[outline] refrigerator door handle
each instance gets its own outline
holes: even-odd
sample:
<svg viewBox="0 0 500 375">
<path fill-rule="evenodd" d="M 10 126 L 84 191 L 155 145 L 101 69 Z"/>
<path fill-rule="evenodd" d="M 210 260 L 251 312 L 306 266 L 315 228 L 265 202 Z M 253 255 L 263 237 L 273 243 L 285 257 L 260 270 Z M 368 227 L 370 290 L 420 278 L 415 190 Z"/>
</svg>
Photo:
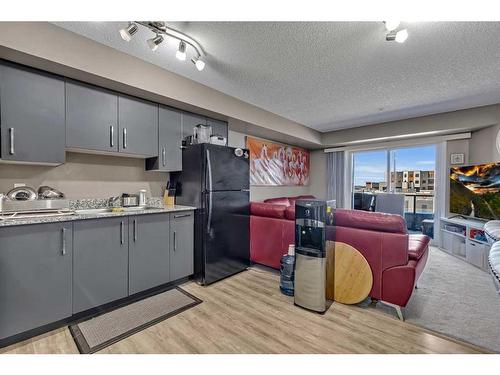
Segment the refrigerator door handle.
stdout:
<svg viewBox="0 0 500 375">
<path fill-rule="evenodd" d="M 207 233 L 210 234 L 211 227 L 212 209 L 212 173 L 211 166 L 210 153 L 208 149 L 206 151 L 207 166 L 208 180 L 209 199 L 208 206 L 208 212 L 207 229 Z"/>
</svg>

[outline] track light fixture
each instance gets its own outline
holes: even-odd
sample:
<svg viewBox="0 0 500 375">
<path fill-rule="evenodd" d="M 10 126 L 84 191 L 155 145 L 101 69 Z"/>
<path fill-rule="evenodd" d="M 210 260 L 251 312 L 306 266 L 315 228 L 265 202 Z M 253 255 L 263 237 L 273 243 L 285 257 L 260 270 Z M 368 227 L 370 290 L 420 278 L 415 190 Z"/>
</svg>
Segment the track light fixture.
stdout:
<svg viewBox="0 0 500 375">
<path fill-rule="evenodd" d="M 192 58 L 191 60 L 194 64 L 198 71 L 202 71 L 205 67 L 205 62 L 199 58 Z"/>
<path fill-rule="evenodd" d="M 186 44 L 182 41 L 179 42 L 178 51 L 176 52 L 176 56 L 178 60 L 185 61 L 186 59 Z"/>
<path fill-rule="evenodd" d="M 123 28 L 119 31 L 122 39 L 128 42 L 131 40 L 133 35 L 138 31 L 138 27 L 135 23 L 129 22 L 128 26 L 124 28 Z"/>
<path fill-rule="evenodd" d="M 387 31 L 390 31 L 386 35 L 386 41 L 395 41 L 398 43 L 403 43 L 407 40 L 408 36 L 408 30 L 406 29 L 397 30 L 401 22 L 397 21 L 384 21 L 385 26 Z"/>
<path fill-rule="evenodd" d="M 407 29 L 403 29 L 398 31 L 393 31 L 386 35 L 386 40 L 389 41 L 395 41 L 398 43 L 403 43 L 407 40 L 408 36 L 408 32 Z"/>
<path fill-rule="evenodd" d="M 199 72 L 205 68 L 205 63 L 204 58 L 205 54 L 201 46 L 197 41 L 185 34 L 166 25 L 165 21 L 134 21 L 127 24 L 129 25 L 119 31 L 122 39 L 128 42 L 131 40 L 133 35 L 137 33 L 139 26 L 145 27 L 154 33 L 155 36 L 147 40 L 147 44 L 152 51 L 156 51 L 158 47 L 164 40 L 165 36 L 179 40 L 178 50 L 176 52 L 176 56 L 179 60 L 184 61 L 187 59 L 187 47 L 190 47 L 195 53 L 191 60 Z"/>
<path fill-rule="evenodd" d="M 157 50 L 159 45 L 164 41 L 162 40 L 164 40 L 162 36 L 157 34 L 156 36 L 147 40 L 147 43 L 149 47 L 153 52 Z"/>
</svg>

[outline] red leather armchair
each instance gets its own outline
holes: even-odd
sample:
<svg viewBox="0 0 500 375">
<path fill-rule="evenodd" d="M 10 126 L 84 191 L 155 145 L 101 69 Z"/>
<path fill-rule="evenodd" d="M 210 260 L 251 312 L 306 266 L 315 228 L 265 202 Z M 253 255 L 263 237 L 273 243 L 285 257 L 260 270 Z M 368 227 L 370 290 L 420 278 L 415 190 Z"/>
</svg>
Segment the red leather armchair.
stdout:
<svg viewBox="0 0 500 375">
<path fill-rule="evenodd" d="M 349 244 L 360 251 L 367 260 L 373 273 L 373 285 L 369 295 L 376 300 L 380 300 L 393 305 L 398 309 L 398 315 L 402 318 L 400 307 L 406 306 L 427 261 L 429 242 L 429 238 L 424 235 L 408 235 L 404 219 L 398 215 L 352 210 L 337 209 L 335 217 L 336 227 L 327 227 L 326 238 Z M 294 204 L 297 198 L 278 198 L 261 202 L 252 202 L 250 208 L 251 215 L 250 222 L 250 255 L 253 262 L 279 269 L 281 256 L 287 252 L 288 245 L 294 242 L 294 223 L 295 209 Z M 300 198 L 311 198 L 309 195 Z"/>
</svg>

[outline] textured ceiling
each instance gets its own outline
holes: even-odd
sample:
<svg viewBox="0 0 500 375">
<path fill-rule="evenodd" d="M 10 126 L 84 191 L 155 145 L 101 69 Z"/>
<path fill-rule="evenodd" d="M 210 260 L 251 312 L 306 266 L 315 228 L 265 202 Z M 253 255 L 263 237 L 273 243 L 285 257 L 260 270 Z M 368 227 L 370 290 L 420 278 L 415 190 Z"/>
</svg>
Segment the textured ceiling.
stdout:
<svg viewBox="0 0 500 375">
<path fill-rule="evenodd" d="M 144 41 L 152 35 L 148 30 L 142 30 L 128 43 L 121 39 L 117 31 L 127 23 L 105 22 L 58 22 L 57 25 L 201 83 L 282 116 L 321 131 L 327 131 L 407 118 L 500 102 L 500 23 L 428 22 L 404 23 L 410 34 L 405 44 L 385 41 L 385 28 L 381 22 L 196 22 L 170 23 L 197 40 L 207 53 L 207 66 L 203 72 L 198 72 L 191 63 L 179 61 L 174 57 L 177 43 L 172 40 L 161 45 L 156 52 L 151 52 Z"/>
</svg>

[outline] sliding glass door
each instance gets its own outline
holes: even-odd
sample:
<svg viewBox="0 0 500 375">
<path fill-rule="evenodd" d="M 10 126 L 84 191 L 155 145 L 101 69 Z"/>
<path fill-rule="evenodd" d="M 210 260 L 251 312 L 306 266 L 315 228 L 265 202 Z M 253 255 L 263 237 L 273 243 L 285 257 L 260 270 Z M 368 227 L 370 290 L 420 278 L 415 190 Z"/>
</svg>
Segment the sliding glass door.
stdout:
<svg viewBox="0 0 500 375">
<path fill-rule="evenodd" d="M 404 195 L 404 199 L 394 199 L 394 202 L 404 204 L 399 211 L 396 207 L 392 213 L 403 211 L 409 230 L 420 231 L 425 224 L 424 220 L 432 220 L 434 215 L 436 151 L 435 145 L 426 145 L 401 148 L 381 149 L 370 151 L 359 151 L 353 153 L 352 164 L 352 208 L 357 209 L 375 211 L 376 207 L 377 196 L 381 194 L 399 194 Z"/>
</svg>

